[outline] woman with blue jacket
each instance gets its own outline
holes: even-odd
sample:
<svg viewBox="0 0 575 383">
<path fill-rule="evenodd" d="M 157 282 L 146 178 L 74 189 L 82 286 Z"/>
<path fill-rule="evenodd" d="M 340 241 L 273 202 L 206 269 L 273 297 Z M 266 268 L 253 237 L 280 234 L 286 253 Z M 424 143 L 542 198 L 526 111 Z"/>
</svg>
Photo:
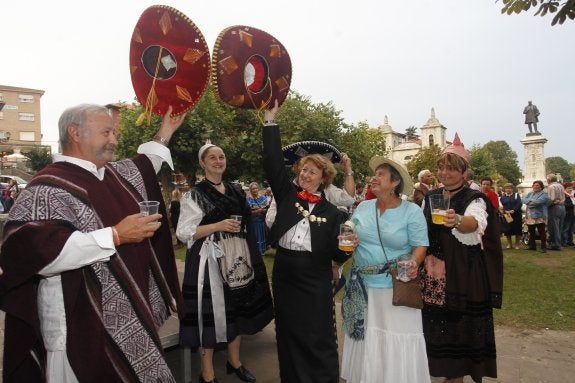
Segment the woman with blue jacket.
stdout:
<svg viewBox="0 0 575 383">
<path fill-rule="evenodd" d="M 526 224 L 528 225 L 529 237 L 528 250 L 536 250 L 535 235 L 535 230 L 537 229 L 538 236 L 541 242 L 540 252 L 545 253 L 546 251 L 546 233 L 545 229 L 547 221 L 547 205 L 549 198 L 547 193 L 543 190 L 544 186 L 542 181 L 538 180 L 533 182 L 532 189 L 534 190 L 530 192 L 521 200 L 526 206 Z"/>
</svg>

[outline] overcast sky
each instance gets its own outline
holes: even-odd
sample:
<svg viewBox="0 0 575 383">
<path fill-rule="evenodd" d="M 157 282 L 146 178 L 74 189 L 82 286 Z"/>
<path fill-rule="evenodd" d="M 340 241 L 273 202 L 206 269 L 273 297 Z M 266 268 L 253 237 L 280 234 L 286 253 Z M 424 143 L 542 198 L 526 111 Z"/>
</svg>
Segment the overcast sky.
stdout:
<svg viewBox="0 0 575 383">
<path fill-rule="evenodd" d="M 293 70 L 292 89 L 309 97 L 315 103 L 332 102 L 348 123 L 368 122 L 371 127 L 382 125 L 386 114 L 393 129 L 403 133 L 411 124 L 419 128 L 425 124 L 433 107 L 450 140 L 457 131 L 467 148 L 493 140 L 505 140 L 518 155 L 519 165 L 523 169 L 523 147 L 520 141 L 528 131 L 522 111 L 530 99 L 541 111 L 539 129 L 548 140 L 544 157 L 559 156 L 574 164 L 575 76 L 575 22 L 567 20 L 566 25 L 551 27 L 551 17 L 533 17 L 533 12 L 511 16 L 500 14 L 501 3 L 494 0 L 414 0 L 410 1 L 364 0 L 347 1 L 301 0 L 281 1 L 179 0 L 164 3 L 186 14 L 202 32 L 211 50 L 220 31 L 231 25 L 246 25 L 267 31 L 282 42 L 290 54 Z M 133 29 L 142 12 L 157 1 L 5 0 L 0 6 L 0 84 L 45 90 L 42 100 L 42 130 L 45 142 L 51 144 L 57 141 L 57 121 L 64 108 L 84 102 L 105 103 L 134 100 L 134 94 L 129 71 L 129 46 Z"/>
</svg>

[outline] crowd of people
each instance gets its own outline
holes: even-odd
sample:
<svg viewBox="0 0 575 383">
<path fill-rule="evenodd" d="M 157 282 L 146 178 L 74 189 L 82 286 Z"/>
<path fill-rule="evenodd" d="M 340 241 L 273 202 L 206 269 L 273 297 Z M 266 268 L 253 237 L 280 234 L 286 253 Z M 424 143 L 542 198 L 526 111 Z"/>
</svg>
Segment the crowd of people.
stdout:
<svg viewBox="0 0 575 383">
<path fill-rule="evenodd" d="M 241 359 L 241 337 L 257 334 L 274 319 L 281 382 L 372 382 L 430 382 L 432 377 L 443 377 L 447 383 L 461 383 L 465 375 L 480 383 L 483 377 L 497 377 L 493 309 L 502 307 L 502 235 L 506 238 L 508 248 L 520 249 L 524 224 L 529 234 L 527 249 L 534 250 L 539 239 L 541 252 L 574 245 L 573 184 L 560 184 L 555 173 L 533 183 L 533 190 L 523 196 L 508 182 L 498 194 L 490 177 L 482 176 L 480 186 L 474 183 L 469 153 L 456 135 L 454 142 L 444 149 L 434 168 L 420 170 L 415 186 L 404 166 L 378 155 L 369 160 L 373 175 L 356 183 L 350 157 L 342 153 L 340 165 L 345 181 L 340 189 L 332 183 L 338 170 L 328 157 L 310 152 L 293 165 L 293 175 L 284 165 L 277 104 L 264 112 L 262 164 L 268 185 L 251 182 L 246 192 L 240 185 L 225 181 L 226 155 L 220 146 L 207 141 L 196 154 L 204 179 L 185 192 L 174 189 L 167 209 L 156 176 L 163 162 L 173 166 L 168 143 L 186 116 L 172 117 L 170 106 L 153 140 L 142 144 L 133 160 L 114 160 L 117 126 L 104 106 L 82 104 L 65 110 L 59 121 L 62 154 L 55 155 L 54 162 L 38 173 L 11 203 L 0 259 L 0 308 L 6 312 L 3 381 L 173 381 L 157 331 L 172 312 L 180 319 L 180 344 L 197 351 L 200 361 L 199 383 L 216 382 L 213 351 L 224 346 L 227 350 L 226 372 L 248 383 L 257 379 Z M 408 262 L 407 280 L 420 279 L 422 307 L 395 306 L 391 270 L 398 268 L 400 259 Z M 333 286 L 341 276 L 341 266 L 352 258 L 344 292 L 342 361 L 339 365 Z M 172 234 L 186 250 L 183 284 L 178 283 Z M 353 227 L 352 250 L 338 247 L 341 224 Z M 449 202 L 440 225 L 433 220 L 432 197 Z M 139 201 L 160 200 L 159 214 L 140 215 Z M 263 258 L 270 245 L 276 249 L 270 287 Z M 3 203 L 12 193 L 12 186 L 2 193 Z"/>
<path fill-rule="evenodd" d="M 19 193 L 20 189 L 19 185 L 17 183 L 14 179 L 9 179 L 7 184 L 0 192 L 0 213 L 8 214 L 12 207 Z"/>
</svg>

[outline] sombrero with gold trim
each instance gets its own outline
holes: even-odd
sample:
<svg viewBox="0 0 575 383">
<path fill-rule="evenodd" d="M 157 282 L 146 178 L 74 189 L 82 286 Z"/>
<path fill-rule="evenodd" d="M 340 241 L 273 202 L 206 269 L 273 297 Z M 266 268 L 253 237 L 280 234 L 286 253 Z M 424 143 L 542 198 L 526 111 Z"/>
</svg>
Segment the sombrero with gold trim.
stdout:
<svg viewBox="0 0 575 383">
<path fill-rule="evenodd" d="M 292 72 L 290 57 L 285 47 L 273 36 L 263 31 L 247 26 L 236 25 L 224 29 L 217 38 L 212 55 L 211 75 L 216 94 L 220 100 L 235 107 L 250 109 L 262 109 L 277 99 L 280 105 L 286 98 L 290 87 Z"/>
<path fill-rule="evenodd" d="M 330 144 L 318 141 L 301 141 L 283 147 L 282 149 L 284 160 L 284 166 L 291 166 L 302 157 L 312 154 L 321 154 L 335 164 L 341 162 L 341 153 L 337 148 Z"/>
<path fill-rule="evenodd" d="M 164 115 L 171 104 L 174 116 L 185 113 L 197 103 L 206 89 L 209 79 L 210 57 L 209 49 L 201 32 L 189 18 L 178 10 L 168 6 L 160 5 L 155 5 L 146 9 L 140 17 L 133 31 L 130 47 L 130 67 L 132 83 L 137 97 L 148 112 L 160 115 Z"/>
</svg>

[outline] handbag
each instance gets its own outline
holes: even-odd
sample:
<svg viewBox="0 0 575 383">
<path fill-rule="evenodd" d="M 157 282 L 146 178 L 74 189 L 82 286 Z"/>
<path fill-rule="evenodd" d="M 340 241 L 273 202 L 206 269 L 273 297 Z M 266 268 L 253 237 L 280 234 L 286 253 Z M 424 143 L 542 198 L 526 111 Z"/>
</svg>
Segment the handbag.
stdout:
<svg viewBox="0 0 575 383">
<path fill-rule="evenodd" d="M 423 308 L 423 302 L 419 275 L 415 278 L 407 282 L 397 279 L 397 267 L 393 268 L 390 268 L 390 273 L 392 277 L 392 289 L 393 287 L 392 304 L 395 306 L 404 306 L 419 309 Z M 379 218 L 377 215 L 377 205 L 375 209 L 376 213 L 376 221 L 379 240 L 387 263 L 388 261 L 385 249 L 381 237 L 379 225 Z"/>
<path fill-rule="evenodd" d="M 391 269 L 390 272 L 392 276 L 393 291 L 392 304 L 396 306 L 404 306 L 419 309 L 423 307 L 422 293 L 421 292 L 419 274 L 416 278 L 406 282 L 397 279 L 397 269 Z"/>
<path fill-rule="evenodd" d="M 498 217 L 500 224 L 500 229 L 502 232 L 506 232 L 510 229 L 510 225 L 506 218 L 504 214 L 500 212 L 497 212 Z"/>
</svg>

